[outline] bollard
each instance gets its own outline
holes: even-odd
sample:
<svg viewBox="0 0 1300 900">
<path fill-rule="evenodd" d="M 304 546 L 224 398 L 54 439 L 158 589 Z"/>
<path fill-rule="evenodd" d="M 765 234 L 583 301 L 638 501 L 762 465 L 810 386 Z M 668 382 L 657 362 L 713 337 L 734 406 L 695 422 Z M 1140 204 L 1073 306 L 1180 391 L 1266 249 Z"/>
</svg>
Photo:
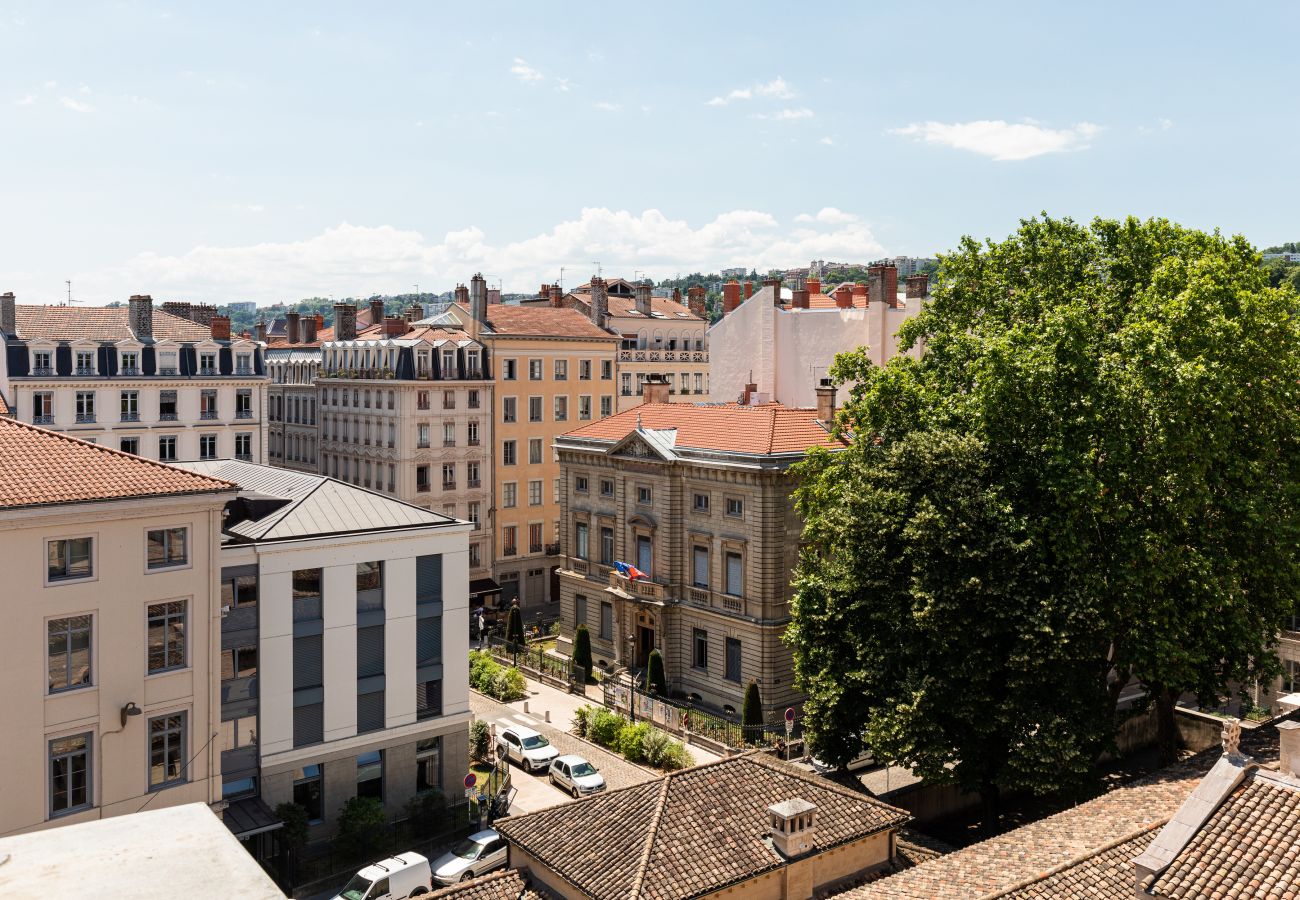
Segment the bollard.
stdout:
<svg viewBox="0 0 1300 900">
<path fill-rule="evenodd" d="M 529 701 L 524 699 L 523 704 L 523 711 L 526 715 L 529 713 Z"/>
<path fill-rule="evenodd" d="M 551 722 L 551 715 L 549 710 L 544 711 L 544 720 L 547 724 Z"/>
</svg>

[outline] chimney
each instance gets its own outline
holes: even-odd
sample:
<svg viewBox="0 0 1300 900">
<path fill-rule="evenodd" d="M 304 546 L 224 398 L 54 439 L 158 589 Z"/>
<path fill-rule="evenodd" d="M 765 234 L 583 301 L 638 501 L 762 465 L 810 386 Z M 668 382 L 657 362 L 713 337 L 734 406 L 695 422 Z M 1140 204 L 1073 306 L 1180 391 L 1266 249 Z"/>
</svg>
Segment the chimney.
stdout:
<svg viewBox="0 0 1300 900">
<path fill-rule="evenodd" d="M 211 337 L 215 340 L 224 340 L 229 341 L 231 338 L 231 320 L 228 316 L 213 315 L 209 322 L 211 333 Z"/>
<path fill-rule="evenodd" d="M 605 281 L 599 276 L 592 278 L 590 282 L 590 302 L 591 320 L 599 327 L 604 327 L 608 312 L 608 300 Z"/>
<path fill-rule="evenodd" d="M 773 848 L 786 859 L 800 856 L 814 849 L 816 842 L 816 830 L 817 808 L 814 804 L 799 798 L 794 798 L 768 807 L 771 840 Z"/>
<path fill-rule="evenodd" d="M 152 338 L 152 315 L 153 307 L 151 295 L 132 295 L 129 299 L 129 324 L 136 337 L 143 339 Z"/>
<path fill-rule="evenodd" d="M 301 319 L 300 325 L 301 337 L 303 343 L 314 343 L 317 339 L 317 332 L 319 323 L 318 316 L 314 315 L 309 315 Z"/>
<path fill-rule="evenodd" d="M 369 304 L 369 322 L 370 326 L 379 326 L 383 324 L 385 316 L 384 307 L 384 301 L 377 299 L 372 299 Z"/>
<path fill-rule="evenodd" d="M 674 286 L 672 294 L 672 298 L 673 302 L 680 304 L 682 296 L 681 293 L 680 288 Z"/>
<path fill-rule="evenodd" d="M 286 338 L 289 344 L 297 345 L 300 341 L 300 314 L 296 311 L 286 313 Z"/>
<path fill-rule="evenodd" d="M 552 307 L 559 308 L 563 308 L 563 299 L 564 293 L 558 283 L 553 283 L 551 287 L 551 303 Z"/>
<path fill-rule="evenodd" d="M 898 271 L 896 266 L 892 264 L 881 265 L 882 279 L 882 291 L 885 302 L 891 307 L 898 307 Z"/>
<path fill-rule="evenodd" d="M 749 281 L 745 281 L 743 287 L 743 300 L 747 300 L 752 296 L 753 290 L 753 282 Z"/>
<path fill-rule="evenodd" d="M 468 313 L 470 311 L 469 302 L 469 292 L 466 286 L 462 284 L 458 284 L 454 291 L 454 303 L 463 306 Z"/>
<path fill-rule="evenodd" d="M 669 394 L 670 387 L 664 376 L 658 373 L 652 373 L 647 375 L 642 383 L 642 404 L 659 403 L 670 403 Z"/>
<path fill-rule="evenodd" d="M 424 319 L 424 309 L 422 305 L 418 303 L 412 303 L 408 308 L 406 312 L 406 322 L 411 323 Z"/>
<path fill-rule="evenodd" d="M 470 313 L 472 318 L 481 326 L 486 322 L 488 302 L 486 280 L 480 273 L 476 273 L 471 279 L 469 290 Z"/>
<path fill-rule="evenodd" d="M 399 337 L 406 333 L 407 329 L 407 320 L 401 316 L 389 316 L 382 319 L 382 337 L 389 338 Z"/>
<path fill-rule="evenodd" d="M 211 322 L 217 311 L 215 306 L 210 304 L 194 304 L 192 308 L 193 319 L 196 323 L 201 325 L 210 326 Z"/>
<path fill-rule="evenodd" d="M 837 307 L 843 309 L 852 308 L 852 288 L 846 284 L 836 288 L 833 294 Z"/>
<path fill-rule="evenodd" d="M 811 295 L 815 295 L 821 293 L 821 283 L 819 278 L 808 278 L 805 285 Z"/>
<path fill-rule="evenodd" d="M 923 299 L 929 295 L 928 287 L 929 275 L 924 274 L 916 274 L 908 277 L 905 283 L 906 297 L 908 300 L 915 299 Z"/>
<path fill-rule="evenodd" d="M 635 285 L 635 309 L 644 316 L 650 317 L 652 305 L 651 300 L 652 288 L 649 282 L 642 282 Z"/>
<path fill-rule="evenodd" d="M 500 288 L 489 288 L 487 291 L 487 301 L 489 305 L 494 304 L 500 304 L 502 300 L 501 292 Z"/>
<path fill-rule="evenodd" d="M 799 288 L 792 291 L 792 298 L 791 307 L 797 309 L 810 309 L 810 291 L 806 288 Z"/>
<path fill-rule="evenodd" d="M 267 327 L 264 320 L 261 320 L 256 323 L 256 339 L 265 344 L 267 337 Z"/>
<path fill-rule="evenodd" d="M 758 386 L 757 383 L 750 382 L 745 384 L 740 403 L 746 406 L 750 405 L 757 393 Z"/>
<path fill-rule="evenodd" d="M 739 307 L 742 301 L 741 296 L 741 287 L 735 280 L 731 280 L 723 284 L 723 300 L 722 311 L 724 316 L 729 314 Z M 746 282 L 746 289 L 745 298 L 747 299 L 750 295 L 749 290 L 751 285 Z"/>
<path fill-rule="evenodd" d="M 7 335 L 16 335 L 16 300 L 13 292 L 0 293 L 0 334 Z"/>
<path fill-rule="evenodd" d="M 1280 756 L 1279 765 L 1283 773 L 1300 777 L 1300 721 L 1288 720 L 1277 723 L 1276 727 L 1278 731 Z"/>
<path fill-rule="evenodd" d="M 335 305 L 334 332 L 334 340 L 339 341 L 355 341 L 357 336 L 356 325 L 356 308 L 354 304 L 341 303 Z"/>
<path fill-rule="evenodd" d="M 323 313 L 316 313 L 313 317 L 315 321 L 315 327 L 318 332 L 324 329 L 325 326 Z"/>
<path fill-rule="evenodd" d="M 540 287 L 537 297 L 540 300 L 550 301 L 550 285 L 543 283 Z"/>
<path fill-rule="evenodd" d="M 851 290 L 851 300 L 853 306 L 860 306 L 865 309 L 869 304 L 869 291 L 867 285 L 860 283 L 853 283 Z"/>
<path fill-rule="evenodd" d="M 829 378 L 821 378 L 815 390 L 817 402 L 817 420 L 829 429 L 832 427 L 835 412 L 836 390 L 833 381 Z"/>
<path fill-rule="evenodd" d="M 688 307 L 691 313 L 702 319 L 707 319 L 706 296 L 706 290 L 701 286 L 696 286 L 688 289 Z"/>
<path fill-rule="evenodd" d="M 772 289 L 774 305 L 781 305 L 782 301 L 781 296 L 781 287 L 782 281 L 780 277 L 775 277 L 764 280 L 764 286 Z"/>
</svg>

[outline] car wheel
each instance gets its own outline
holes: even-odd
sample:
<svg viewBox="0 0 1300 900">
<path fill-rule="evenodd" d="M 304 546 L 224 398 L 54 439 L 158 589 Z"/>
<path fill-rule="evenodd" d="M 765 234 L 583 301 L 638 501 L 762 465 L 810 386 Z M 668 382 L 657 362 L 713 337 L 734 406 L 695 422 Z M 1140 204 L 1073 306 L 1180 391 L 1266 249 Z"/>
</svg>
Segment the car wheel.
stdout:
<svg viewBox="0 0 1300 900">
<path fill-rule="evenodd" d="M 579 788 L 578 790 L 577 786 L 573 787 L 571 792 L 572 796 L 575 800 L 579 798 L 580 794 Z"/>
<path fill-rule="evenodd" d="M 461 876 L 460 881 L 465 882 L 470 880 L 474 877 L 474 873 L 471 871 L 467 871 Z"/>
</svg>

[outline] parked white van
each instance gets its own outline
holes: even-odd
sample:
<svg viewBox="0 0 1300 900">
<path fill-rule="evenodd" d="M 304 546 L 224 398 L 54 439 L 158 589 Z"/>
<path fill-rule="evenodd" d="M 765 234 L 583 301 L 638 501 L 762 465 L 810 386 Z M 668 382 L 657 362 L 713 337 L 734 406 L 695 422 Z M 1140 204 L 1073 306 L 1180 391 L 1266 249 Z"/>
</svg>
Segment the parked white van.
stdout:
<svg viewBox="0 0 1300 900">
<path fill-rule="evenodd" d="M 428 893 L 431 888 L 432 877 L 430 864 L 426 857 L 414 852 L 409 852 L 369 865 L 358 871 L 334 900 L 402 900 Z"/>
</svg>

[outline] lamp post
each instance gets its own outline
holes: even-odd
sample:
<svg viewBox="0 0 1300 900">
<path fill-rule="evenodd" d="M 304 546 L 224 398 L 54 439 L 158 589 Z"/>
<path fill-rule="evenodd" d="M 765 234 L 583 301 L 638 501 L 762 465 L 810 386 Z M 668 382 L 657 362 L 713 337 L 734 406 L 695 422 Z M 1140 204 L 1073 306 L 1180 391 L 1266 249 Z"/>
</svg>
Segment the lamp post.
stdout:
<svg viewBox="0 0 1300 900">
<path fill-rule="evenodd" d="M 636 721 L 636 712 L 635 708 L 636 700 L 636 678 L 631 666 L 628 667 L 630 692 L 629 703 L 630 720 L 634 725 Z M 628 656 L 629 662 L 635 662 L 633 657 L 635 646 L 635 635 L 630 633 L 626 638 L 628 645 Z"/>
</svg>

